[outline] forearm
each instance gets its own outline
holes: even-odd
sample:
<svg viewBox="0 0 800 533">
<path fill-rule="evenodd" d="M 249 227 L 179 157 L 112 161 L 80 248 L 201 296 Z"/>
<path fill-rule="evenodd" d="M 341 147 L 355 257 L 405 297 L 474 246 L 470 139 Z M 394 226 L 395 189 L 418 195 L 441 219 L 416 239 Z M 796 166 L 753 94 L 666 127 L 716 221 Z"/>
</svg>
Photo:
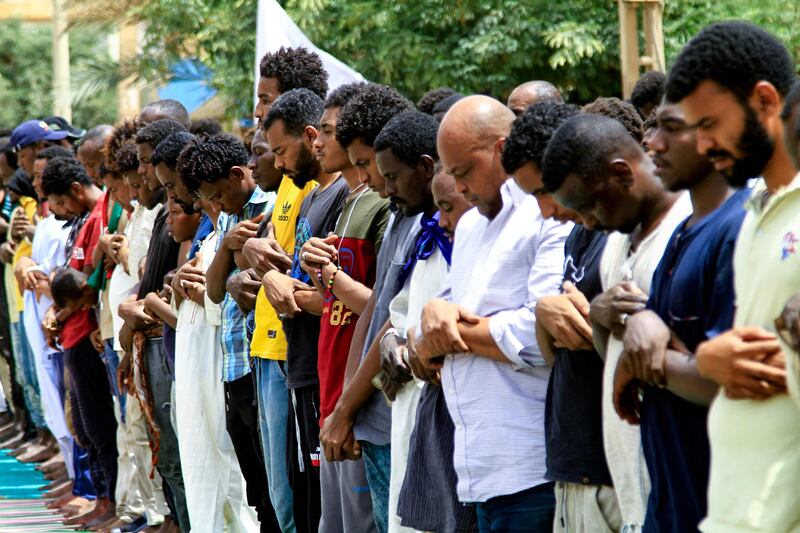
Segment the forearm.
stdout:
<svg viewBox="0 0 800 533">
<path fill-rule="evenodd" d="M 555 361 L 555 352 L 553 344 L 554 340 L 552 336 L 544 327 L 538 319 L 536 322 L 536 335 L 538 344 L 544 359 L 548 365 L 552 367 Z"/>
<path fill-rule="evenodd" d="M 700 376 L 694 356 L 672 350 L 668 350 L 666 355 L 665 368 L 668 390 L 680 397 L 692 403 L 703 406 L 709 406 L 719 389 L 717 384 Z"/>
<path fill-rule="evenodd" d="M 376 390 L 372 382 L 374 378 L 381 370 L 381 365 L 379 344 L 381 339 L 385 333 L 392 325 L 387 321 L 381 330 L 375 338 L 363 360 L 360 364 L 353 377 L 346 386 L 340 399 L 341 407 L 353 417 L 358 411 L 369 399 Z M 364 346 L 360 342 L 358 346 Z"/>
<path fill-rule="evenodd" d="M 157 316 L 175 330 L 177 326 L 177 318 L 169 304 L 158 298 L 149 302 L 149 309 Z"/>
<path fill-rule="evenodd" d="M 607 346 L 610 334 L 610 331 L 597 323 L 598 322 L 592 321 L 593 344 L 596 351 L 604 362 L 606 357 Z"/>
<path fill-rule="evenodd" d="M 225 295 L 227 278 L 234 267 L 233 258 L 233 254 L 222 245 L 214 258 L 206 273 L 206 289 L 210 300 L 215 303 L 221 303 Z"/>
<path fill-rule="evenodd" d="M 310 289 L 308 290 L 296 290 L 294 293 L 295 302 L 299 308 L 306 312 L 310 313 L 317 316 L 322 316 L 323 298 L 317 290 Z"/>
<path fill-rule="evenodd" d="M 469 348 L 470 353 L 504 363 L 510 363 L 510 361 L 501 350 L 492 336 L 489 327 L 489 318 L 481 318 L 477 324 L 473 324 L 465 322 L 458 322 L 459 333 Z"/>
<path fill-rule="evenodd" d="M 363 352 L 363 348 L 374 311 L 375 305 L 375 296 L 373 295 L 368 301 L 363 313 L 358 317 L 351 342 L 345 372 L 345 387 L 355 375 L 361 363 L 361 357 Z"/>
<path fill-rule="evenodd" d="M 341 270 L 339 270 L 334 279 L 332 291 L 337 298 L 348 308 L 358 315 L 362 314 L 372 294 L 372 289 L 355 280 Z"/>
</svg>

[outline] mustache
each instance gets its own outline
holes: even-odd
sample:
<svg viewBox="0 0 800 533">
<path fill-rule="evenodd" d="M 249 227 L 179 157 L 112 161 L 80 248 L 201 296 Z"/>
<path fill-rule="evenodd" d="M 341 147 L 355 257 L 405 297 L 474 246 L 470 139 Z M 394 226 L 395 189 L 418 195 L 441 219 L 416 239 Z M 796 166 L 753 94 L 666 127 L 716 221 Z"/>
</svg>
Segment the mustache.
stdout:
<svg viewBox="0 0 800 533">
<path fill-rule="evenodd" d="M 733 155 L 726 150 L 709 149 L 706 153 L 706 157 L 710 159 L 717 158 L 729 158 L 733 159 Z"/>
</svg>

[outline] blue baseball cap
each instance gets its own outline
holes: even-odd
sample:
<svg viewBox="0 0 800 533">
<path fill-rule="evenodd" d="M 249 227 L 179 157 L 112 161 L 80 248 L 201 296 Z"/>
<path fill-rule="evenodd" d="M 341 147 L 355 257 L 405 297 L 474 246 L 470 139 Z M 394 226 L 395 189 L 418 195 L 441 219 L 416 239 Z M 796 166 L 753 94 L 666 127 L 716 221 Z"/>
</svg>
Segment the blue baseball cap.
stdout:
<svg viewBox="0 0 800 533">
<path fill-rule="evenodd" d="M 68 131 L 56 131 L 52 129 L 43 121 L 34 119 L 22 123 L 15 128 L 12 132 L 9 144 L 16 152 L 30 145 L 43 140 L 52 141 L 57 141 L 65 139 L 68 135 Z"/>
</svg>

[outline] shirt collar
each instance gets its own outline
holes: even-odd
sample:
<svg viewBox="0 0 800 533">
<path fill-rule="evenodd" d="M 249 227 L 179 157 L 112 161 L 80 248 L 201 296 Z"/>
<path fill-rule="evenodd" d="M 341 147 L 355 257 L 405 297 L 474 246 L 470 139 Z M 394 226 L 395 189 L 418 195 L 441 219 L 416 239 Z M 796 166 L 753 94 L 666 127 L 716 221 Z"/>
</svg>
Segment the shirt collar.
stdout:
<svg viewBox="0 0 800 533">
<path fill-rule="evenodd" d="M 770 195 L 767 194 L 767 187 L 763 177 L 759 177 L 756 183 L 753 187 L 752 193 L 746 204 L 746 208 L 757 214 L 763 214 L 777 204 L 781 199 L 800 188 L 800 173 L 798 173 L 789 184 L 779 189 L 774 193 Z"/>
<path fill-rule="evenodd" d="M 513 178 L 509 177 L 507 179 L 501 187 L 501 192 L 504 206 L 508 201 L 515 208 L 524 202 L 528 196 L 528 193 L 521 189 Z"/>
<path fill-rule="evenodd" d="M 245 206 L 246 208 L 248 205 L 261 204 L 266 203 L 269 199 L 268 193 L 264 192 L 258 185 L 251 194 Z"/>
</svg>

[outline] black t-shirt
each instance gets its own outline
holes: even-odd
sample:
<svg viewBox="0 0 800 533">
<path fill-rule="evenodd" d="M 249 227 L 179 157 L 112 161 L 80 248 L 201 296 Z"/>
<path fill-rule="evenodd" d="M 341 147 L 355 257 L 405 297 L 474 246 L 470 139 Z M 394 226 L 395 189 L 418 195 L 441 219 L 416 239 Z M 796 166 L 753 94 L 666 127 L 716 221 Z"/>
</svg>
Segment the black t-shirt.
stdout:
<svg viewBox="0 0 800 533">
<path fill-rule="evenodd" d="M 299 253 L 306 241 L 313 237 L 324 237 L 335 228 L 336 223 L 349 192 L 348 186 L 344 178 L 340 178 L 323 191 L 315 190 L 304 199 L 301 205 L 297 220 L 294 255 L 292 270 L 292 277 L 311 284 L 309 276 L 300 267 Z M 287 339 L 287 388 L 297 388 L 318 384 L 317 366 L 320 317 L 306 312 L 300 312 L 293 318 L 283 320 L 284 333 Z"/>
<path fill-rule="evenodd" d="M 165 275 L 177 266 L 180 245 L 171 236 L 166 221 L 168 214 L 168 209 L 166 203 L 159 211 L 155 219 L 145 262 L 145 269 L 136 298 L 143 299 L 149 292 L 159 292 L 163 287 Z M 132 266 L 133 269 L 139 266 Z"/>
<path fill-rule="evenodd" d="M 601 412 L 603 361 L 595 351 L 572 351 L 565 349 L 555 349 L 555 361 L 547 391 L 545 424 L 547 479 L 574 483 L 611 485 L 612 481 L 604 454 Z M 603 233 L 588 230 L 577 224 L 565 243 L 565 264 L 564 281 L 573 282 L 589 301 L 602 292 L 599 267 L 607 236 Z"/>
</svg>

